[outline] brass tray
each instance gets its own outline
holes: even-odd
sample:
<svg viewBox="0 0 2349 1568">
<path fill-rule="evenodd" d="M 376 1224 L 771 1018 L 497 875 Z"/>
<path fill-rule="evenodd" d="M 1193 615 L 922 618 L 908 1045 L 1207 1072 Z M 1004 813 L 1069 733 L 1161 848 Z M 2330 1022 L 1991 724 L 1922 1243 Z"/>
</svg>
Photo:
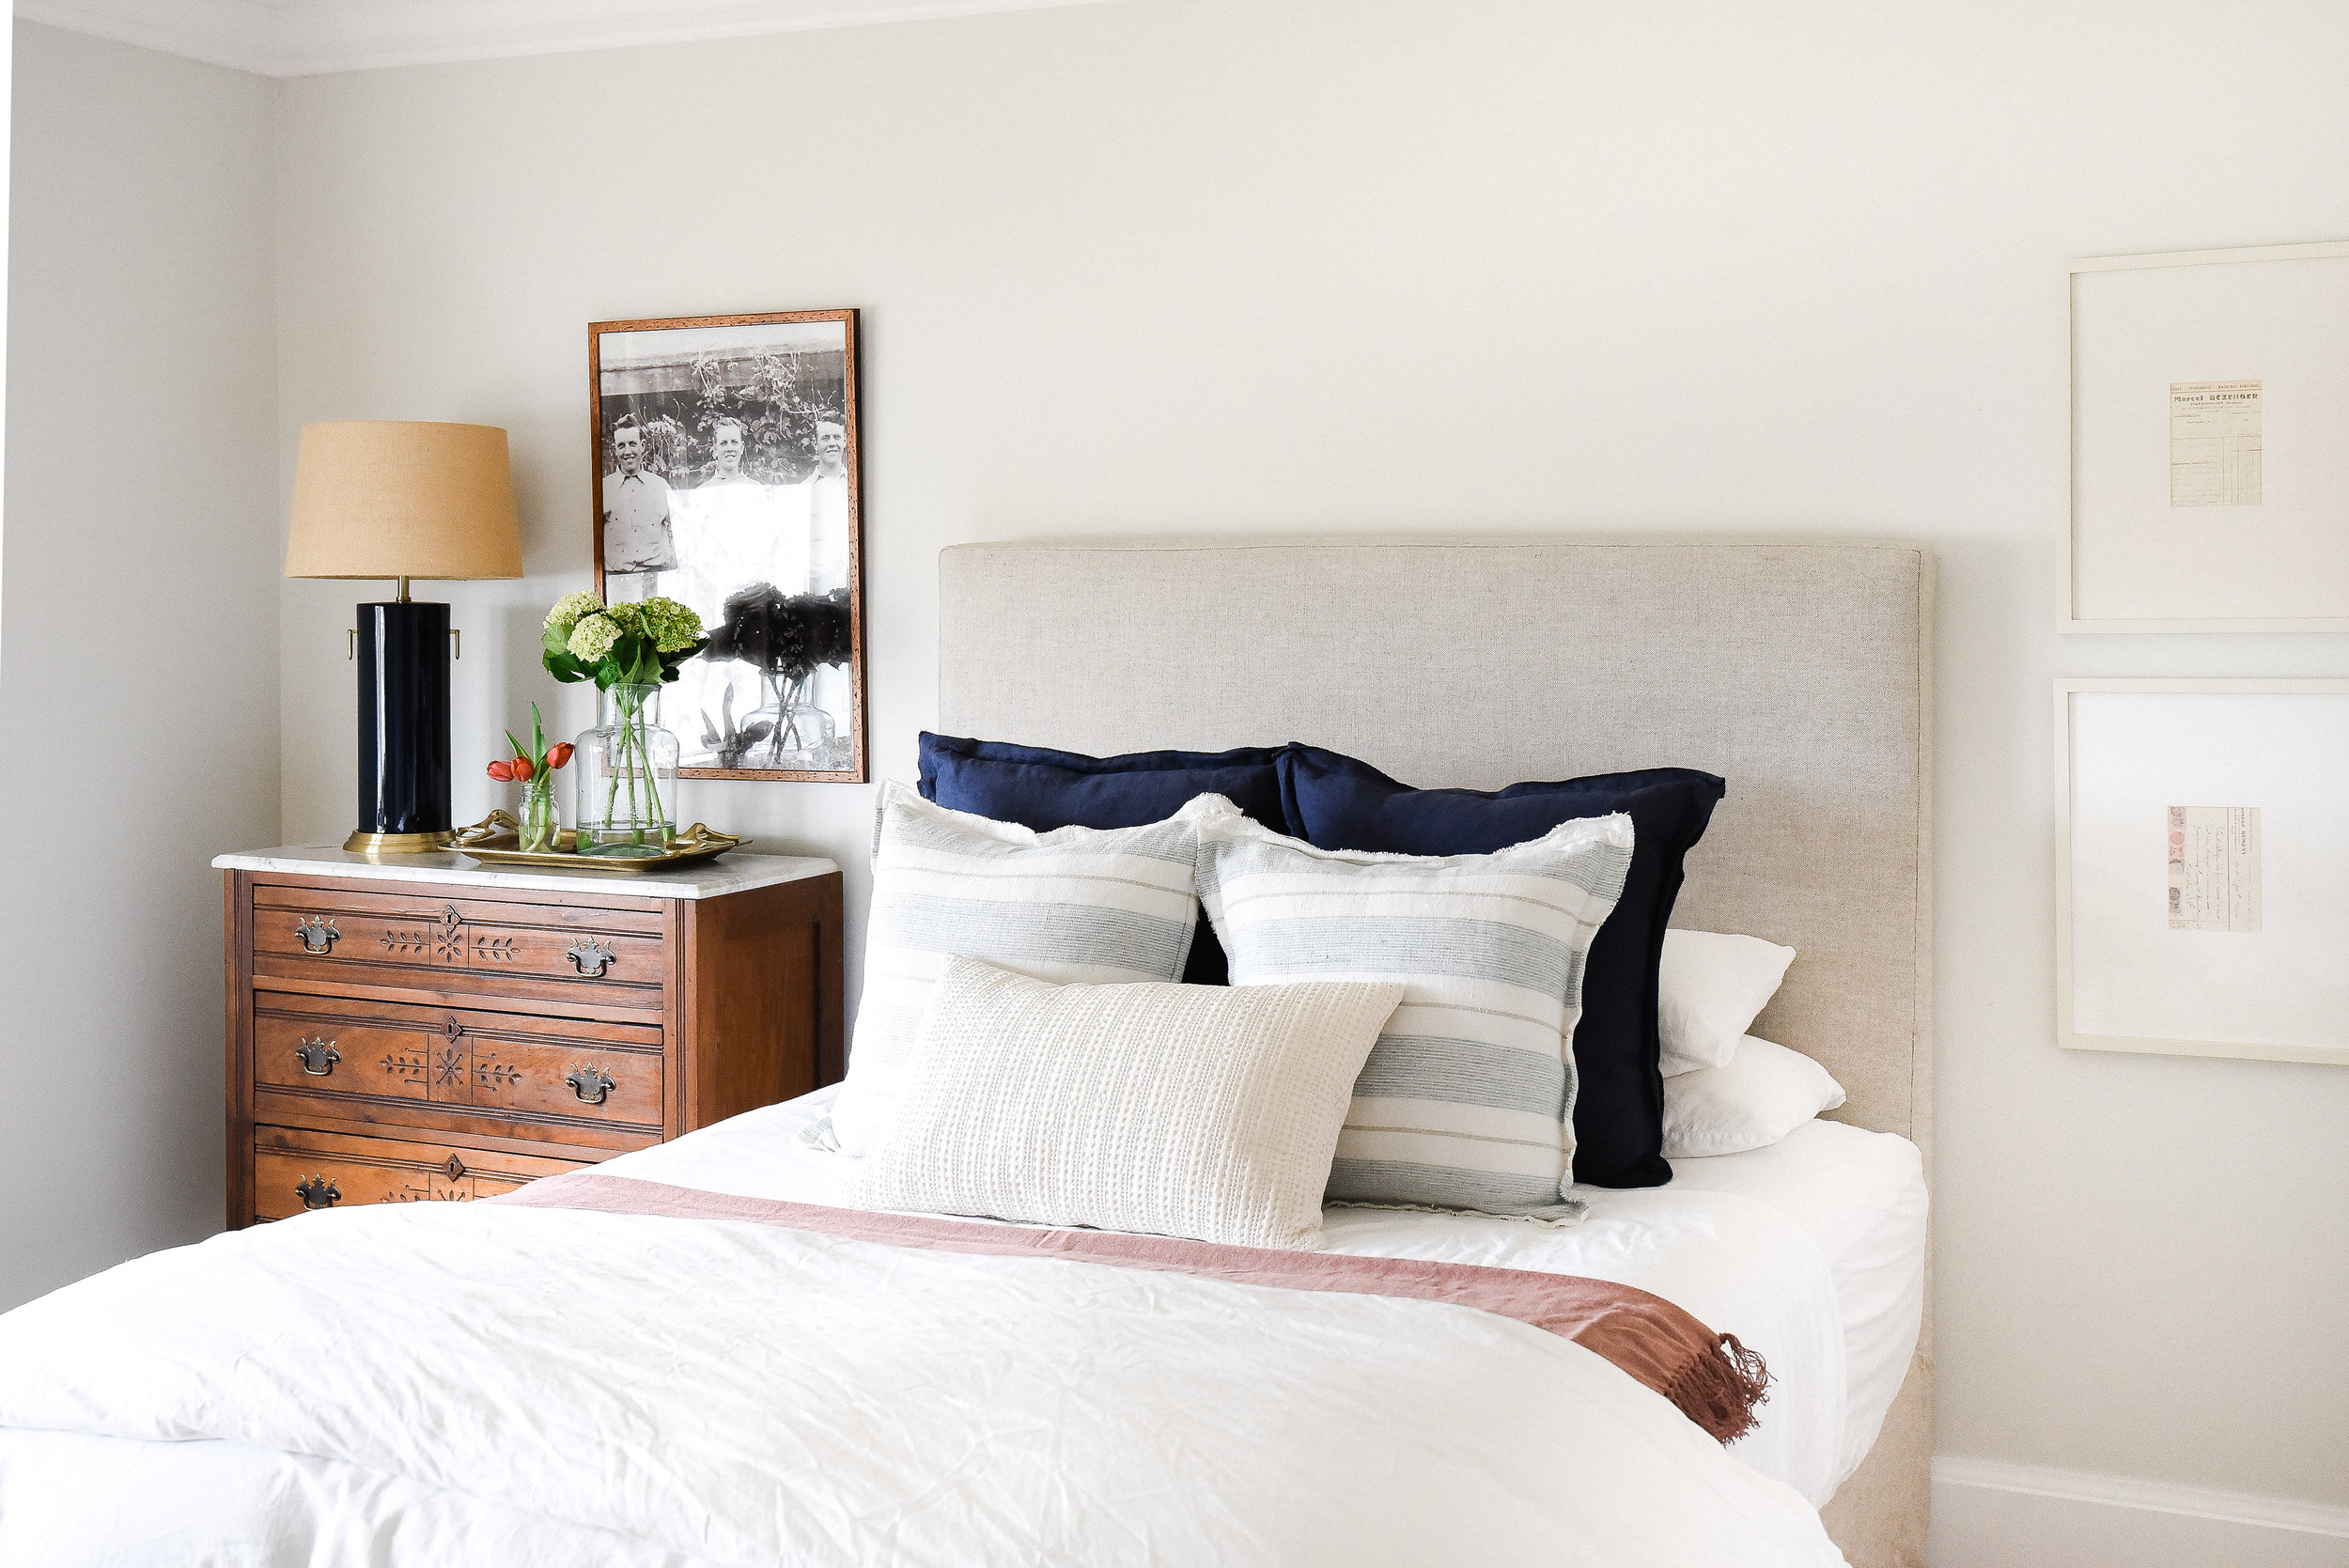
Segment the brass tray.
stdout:
<svg viewBox="0 0 2349 1568">
<path fill-rule="evenodd" d="M 657 856 L 636 857 L 590 856 L 574 853 L 575 834 L 568 829 L 559 832 L 555 850 L 527 851 L 519 848 L 518 821 L 502 808 L 480 822 L 460 831 L 452 848 L 490 866 L 523 867 L 604 875 L 636 875 L 708 862 L 751 842 L 748 838 L 722 833 L 699 822 L 675 835 L 666 852 Z"/>
</svg>

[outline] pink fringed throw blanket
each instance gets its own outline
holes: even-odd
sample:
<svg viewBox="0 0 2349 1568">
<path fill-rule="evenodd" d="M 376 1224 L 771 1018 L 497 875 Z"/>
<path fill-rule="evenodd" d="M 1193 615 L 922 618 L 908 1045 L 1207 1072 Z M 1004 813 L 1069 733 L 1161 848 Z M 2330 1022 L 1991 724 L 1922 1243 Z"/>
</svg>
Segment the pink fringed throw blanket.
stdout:
<svg viewBox="0 0 2349 1568">
<path fill-rule="evenodd" d="M 735 1196 L 588 1172 L 539 1180 L 490 1202 L 628 1215 L 751 1222 L 891 1246 L 982 1255 L 1044 1257 L 1185 1274 L 1258 1286 L 1416 1298 L 1465 1306 L 1520 1321 L 1585 1346 L 1663 1396 L 1723 1444 L 1750 1430 L 1770 1379 L 1761 1358 L 1729 1334 L 1717 1334 L 1674 1304 L 1636 1288 L 1582 1278 L 1481 1265 L 1242 1247 L 1120 1233 L 1014 1227 Z"/>
</svg>

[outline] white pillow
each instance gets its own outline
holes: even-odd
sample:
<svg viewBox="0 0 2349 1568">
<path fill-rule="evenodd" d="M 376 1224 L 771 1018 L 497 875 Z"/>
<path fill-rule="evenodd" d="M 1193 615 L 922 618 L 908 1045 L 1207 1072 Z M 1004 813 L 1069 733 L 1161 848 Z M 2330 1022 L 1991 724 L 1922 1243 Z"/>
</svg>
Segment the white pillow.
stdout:
<svg viewBox="0 0 2349 1568">
<path fill-rule="evenodd" d="M 964 957 L 946 959 L 904 1076 L 895 1120 L 857 1173 L 856 1201 L 868 1207 L 943 1212 L 1056 1225 L 1079 1225 L 1249 1246 L 1293 1249 L 1318 1246 L 1322 1195 L 1356 1076 L 1405 988 L 1396 982 L 1359 980 L 1231 987 L 1169 984 L 1050 985 Z"/>
<path fill-rule="evenodd" d="M 828 1120 L 807 1130 L 806 1141 L 861 1157 L 876 1146 L 894 1112 L 899 1079 L 941 968 L 949 953 L 976 956 L 1042 979 L 1066 982 L 1175 981 L 1183 970 L 1199 916 L 1193 876 L 1198 845 L 1190 806 L 1161 823 L 1112 831 L 1068 827 L 1046 832 L 939 807 L 900 783 L 883 784 L 878 803 L 863 986 L 846 1078 Z"/>
<path fill-rule="evenodd" d="M 1664 1152 L 1667 1160 L 1737 1153 L 1777 1143 L 1804 1123 L 1844 1103 L 1844 1092 L 1822 1065 L 1801 1053 L 1755 1036 L 1741 1037 L 1728 1065 L 1679 1074 L 1665 1081 Z"/>
<path fill-rule="evenodd" d="M 1659 969 L 1659 1068 L 1664 1077 L 1728 1064 L 1738 1042 L 1779 988 L 1797 951 L 1754 937 L 1674 929 L 1667 931 Z"/>
</svg>

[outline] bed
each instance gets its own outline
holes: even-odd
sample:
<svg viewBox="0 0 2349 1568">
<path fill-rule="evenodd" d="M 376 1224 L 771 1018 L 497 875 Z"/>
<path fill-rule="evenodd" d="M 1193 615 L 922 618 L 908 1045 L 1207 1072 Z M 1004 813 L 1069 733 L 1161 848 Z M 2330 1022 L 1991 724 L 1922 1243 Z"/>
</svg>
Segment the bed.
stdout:
<svg viewBox="0 0 2349 1568">
<path fill-rule="evenodd" d="M 1072 1265 L 923 1260 L 773 1228 L 488 1204 L 317 1215 L 137 1263 L 1 1320 L 0 1562 L 423 1563 L 1081 1560 L 1823 1561 L 1812 1504 L 1854 1563 L 1918 1561 L 1924 1515 L 1923 1137 L 1927 1117 L 1930 561 L 1915 549 L 1841 545 L 1312 542 L 1206 546 L 987 545 L 946 551 L 941 570 L 941 726 L 1093 751 L 1239 744 L 1304 732 L 1422 783 L 1484 785 L 1673 759 L 1732 779 L 1674 922 L 1794 943 L 1805 956 L 1756 1030 L 1822 1060 L 1850 1092 L 1845 1110 L 1766 1150 L 1682 1164 L 1666 1188 L 1588 1192 L 1589 1219 L 1563 1231 L 1457 1216 L 1332 1210 L 1329 1250 L 1574 1274 L 1640 1285 L 1766 1350 L 1778 1381 L 1757 1428 L 1724 1451 L 1610 1368 L 1465 1308 L 1183 1281 Z M 752 1200 L 836 1204 L 841 1165 L 796 1136 L 824 1112 L 827 1091 L 607 1163 L 613 1177 Z M 435 1310 L 401 1304 L 428 1278 Z"/>
<path fill-rule="evenodd" d="M 1730 780 L 1672 916 L 1675 926 L 1758 934 L 1804 954 L 1755 1032 L 1822 1061 L 1849 1093 L 1838 1121 L 1906 1138 L 1931 1157 L 1934 557 L 1916 545 L 1786 540 L 1344 539 L 1051 541 L 955 547 L 941 557 L 940 725 L 956 735 L 999 735 L 1104 755 L 1151 746 L 1221 747 L 1297 738 L 1347 752 L 1417 785 L 1494 786 L 1674 762 Z M 1823 1512 L 1834 1539 L 1859 1568 L 1922 1562 L 1929 1498 L 1932 1342 L 1929 1298 L 1919 1345 L 1872 1452 Z"/>
</svg>

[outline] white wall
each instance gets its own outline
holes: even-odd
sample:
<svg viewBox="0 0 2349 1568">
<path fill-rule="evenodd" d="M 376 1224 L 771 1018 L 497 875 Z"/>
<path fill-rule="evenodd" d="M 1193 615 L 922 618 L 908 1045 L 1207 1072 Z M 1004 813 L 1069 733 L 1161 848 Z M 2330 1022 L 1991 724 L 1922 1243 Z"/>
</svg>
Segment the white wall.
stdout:
<svg viewBox="0 0 2349 1568">
<path fill-rule="evenodd" d="M 2064 489 L 2061 265 L 2070 256 L 2349 236 L 2349 12 L 2329 2 L 1549 5 L 1539 0 L 1171 0 L 603 54 L 297 79 L 278 88 L 277 433 L 282 475 L 307 420 L 386 416 L 484 420 L 513 431 L 531 578 L 454 586 L 460 815 L 490 805 L 489 739 L 534 697 L 554 696 L 535 664 L 538 609 L 587 581 L 584 324 L 592 318 L 856 303 L 864 309 L 869 574 L 877 761 L 910 770 L 913 731 L 932 718 L 935 554 L 957 540 L 1087 531 L 1769 532 L 1921 540 L 1939 554 L 1943 589 L 1937 1150 L 1940 1449 L 1968 1463 L 1943 1491 L 1938 1557 L 1952 1564 L 2058 1561 L 2027 1511 L 1966 1500 L 2049 1469 L 2295 1501 L 2332 1519 L 2349 1502 L 2349 1360 L 2335 1348 L 2337 1304 L 2349 1296 L 2349 1075 L 2314 1066 L 2068 1054 L 2052 1045 L 2048 683 L 2055 674 L 2349 675 L 2349 638 L 2061 639 L 2051 629 Z M 82 1142 L 157 1186 L 155 1238 L 185 1233 L 213 1203 L 213 1025 L 166 1062 L 82 1047 L 43 1095 Z M 127 569 L 265 605 L 276 562 L 247 522 L 242 434 L 195 443 L 190 420 L 267 408 L 266 378 L 239 378 L 264 328 L 222 344 L 217 400 L 178 385 L 153 424 L 206 510 L 158 515 L 108 551 Z M 350 825 L 350 584 L 285 583 L 281 602 L 284 824 L 288 836 L 338 837 Z M 692 815 L 857 864 L 869 793 L 842 786 L 705 784 Z M 120 413 L 72 357 L 121 317 L 123 287 L 68 325 L 27 325 L 46 364 L 9 399 L 70 428 Z M 133 986 L 210 1004 L 203 900 L 131 915 L 98 909 L 39 942 L 114 984 L 130 969 L 87 928 L 111 914 L 185 939 L 184 984 Z M 146 819 L 183 857 L 275 836 L 225 754 L 207 774 L 211 799 Z M 105 104 L 178 103 L 226 73 L 122 63 Z M 208 663 L 197 734 L 256 738 L 230 658 Z M 218 142 L 84 150 L 86 186 Z M 18 299 L 82 298 L 128 263 L 13 279 Z M 10 668 L 16 664 L 21 481 L 26 444 L 11 422 Z M 72 527 L 129 506 L 116 473 L 77 496 Z M 60 745 L 74 800 L 125 788 Z M 221 231 L 201 255 L 139 259 L 159 272 L 241 252 Z M 54 711 L 1 734 L 77 733 Z M 77 706 L 11 679 L 7 701 Z"/>
<path fill-rule="evenodd" d="M 2349 1073 L 2311 1066 L 2066 1054 L 2052 1044 L 2049 679 L 2058 674 L 2349 674 L 2344 638 L 2063 640 L 2051 630 L 2064 492 L 2063 259 L 2083 255 L 2349 236 L 2348 10 L 2326 3 L 2179 4 L 1675 5 L 1189 0 L 289 81 L 281 118 L 281 440 L 306 419 L 395 415 L 494 421 L 514 431 L 532 579 L 454 590 L 470 653 L 459 673 L 459 815 L 485 808 L 491 727 L 553 689 L 534 668 L 534 613 L 589 566 L 583 323 L 598 318 L 852 304 L 864 308 L 872 706 L 879 770 L 905 776 L 935 704 L 935 553 L 956 541 L 1067 532 L 1392 530 L 1762 532 L 1914 537 L 1940 553 L 1939 1440 L 1945 1453 L 2340 1504 L 2349 1501 L 2349 1368 L 2330 1331 L 2349 1287 Z M 300 582 L 285 589 L 285 815 L 295 834 L 344 831 L 350 766 L 341 590 Z M 859 900 L 866 790 L 819 785 L 702 785 L 690 814 L 843 859 Z"/>
<path fill-rule="evenodd" d="M 271 270 L 272 85 L 260 78 L 32 25 L 15 28 L 9 244 L 4 593 L 0 614 L 0 748 L 12 841 L 0 877 L 0 948 L 10 982 L 0 1017 L 0 1140 L 10 1200 L 0 1207 L 0 1309 L 133 1254 L 208 1234 L 222 1223 L 221 895 L 212 853 L 273 838 L 277 815 L 275 402 Z"/>
</svg>

